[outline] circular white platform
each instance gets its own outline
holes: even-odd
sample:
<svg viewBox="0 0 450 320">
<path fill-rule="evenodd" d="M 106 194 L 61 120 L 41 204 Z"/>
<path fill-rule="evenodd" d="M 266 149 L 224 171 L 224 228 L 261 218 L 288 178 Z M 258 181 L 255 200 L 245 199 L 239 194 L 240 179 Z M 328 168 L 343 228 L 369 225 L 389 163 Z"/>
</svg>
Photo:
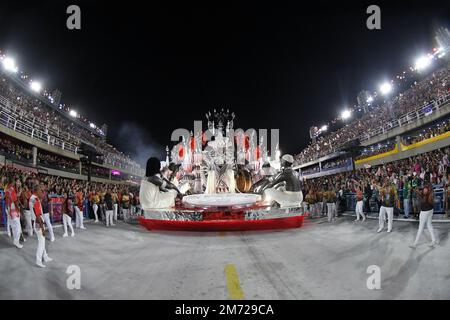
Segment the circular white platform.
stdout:
<svg viewBox="0 0 450 320">
<path fill-rule="evenodd" d="M 228 207 L 236 206 L 251 205 L 261 200 L 261 196 L 254 194 L 225 193 L 219 194 L 207 194 L 191 195 L 183 197 L 183 202 L 189 205 L 198 206 L 230 206 Z"/>
</svg>

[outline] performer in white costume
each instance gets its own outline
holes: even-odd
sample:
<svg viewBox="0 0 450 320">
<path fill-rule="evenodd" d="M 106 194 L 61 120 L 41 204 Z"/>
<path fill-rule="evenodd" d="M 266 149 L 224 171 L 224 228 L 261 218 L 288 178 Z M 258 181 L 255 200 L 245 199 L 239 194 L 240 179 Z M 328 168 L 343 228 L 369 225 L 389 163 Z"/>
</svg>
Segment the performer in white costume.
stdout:
<svg viewBox="0 0 450 320">
<path fill-rule="evenodd" d="M 148 159 L 146 167 L 146 174 L 141 183 L 139 196 L 142 209 L 153 209 L 174 207 L 175 203 L 175 199 L 180 192 L 178 190 L 175 186 L 162 177 L 160 170 L 160 161 L 156 158 L 153 157 Z"/>
<path fill-rule="evenodd" d="M 300 180 L 296 177 L 292 169 L 292 165 L 294 161 L 293 155 L 285 154 L 281 159 L 282 171 L 278 174 L 274 176 L 270 183 L 267 184 L 264 189 L 264 198 L 267 200 L 274 201 L 278 203 L 283 207 L 296 206 L 300 206 L 303 200 L 303 195 L 301 189 L 301 184 Z M 277 186 L 283 184 L 285 185 L 279 189 L 274 188 Z"/>
<path fill-rule="evenodd" d="M 107 192 L 104 197 L 105 206 L 106 210 L 105 209 L 106 221 L 106 227 L 111 226 L 115 226 L 115 224 L 113 222 L 114 208 L 113 201 L 110 188 L 109 190 L 108 188 Z"/>
<path fill-rule="evenodd" d="M 432 220 L 434 209 L 434 199 L 432 185 L 428 182 L 426 182 L 423 190 L 419 192 L 419 196 L 420 200 L 421 208 L 419 220 L 419 226 L 416 237 L 414 243 L 409 247 L 416 248 L 419 240 L 423 232 L 425 225 L 426 225 L 430 233 L 431 239 L 430 247 L 434 247 L 437 243 L 432 224 Z"/>
<path fill-rule="evenodd" d="M 36 254 L 36 265 L 42 268 L 45 268 L 45 265 L 41 262 L 49 262 L 54 260 L 48 256 L 45 246 L 45 233 L 44 224 L 43 211 L 40 199 L 42 199 L 43 195 L 40 186 L 33 186 L 33 194 L 30 198 L 29 203 L 29 208 L 32 213 L 36 218 L 34 226 L 34 230 L 36 233 L 38 240 L 38 244 Z"/>
<path fill-rule="evenodd" d="M 65 191 L 64 197 L 64 201 L 62 204 L 63 223 L 64 231 L 63 237 L 68 237 L 67 227 L 68 229 L 68 226 L 71 232 L 71 237 L 75 236 L 74 230 L 72 224 L 72 219 L 74 215 L 74 207 L 72 198 L 67 191 L 66 193 Z"/>
<path fill-rule="evenodd" d="M 389 180 L 385 180 L 384 187 L 380 190 L 380 194 L 382 202 L 379 213 L 379 229 L 376 231 L 379 233 L 383 231 L 385 222 L 386 215 L 388 220 L 388 228 L 387 232 L 389 233 L 392 231 L 393 221 L 393 216 L 394 208 L 398 202 L 397 189 Z"/>
<path fill-rule="evenodd" d="M 39 200 L 41 200 L 41 204 L 44 214 L 43 212 L 43 217 L 44 221 L 49 233 L 51 242 L 55 241 L 55 240 L 52 223 L 51 222 L 50 209 L 49 200 L 50 202 L 48 191 L 47 184 L 43 183 L 41 183 L 40 187 L 42 191 L 43 197 Z M 52 214 L 53 216 L 53 211 Z"/>
<path fill-rule="evenodd" d="M 16 183 L 12 177 L 8 177 L 7 183 L 8 183 L 7 187 L 5 191 L 5 196 L 6 212 L 10 220 L 10 224 L 12 229 L 13 240 L 13 244 L 19 249 L 24 246 L 20 243 L 21 227 L 20 218 L 20 206 L 17 195 Z"/>
</svg>

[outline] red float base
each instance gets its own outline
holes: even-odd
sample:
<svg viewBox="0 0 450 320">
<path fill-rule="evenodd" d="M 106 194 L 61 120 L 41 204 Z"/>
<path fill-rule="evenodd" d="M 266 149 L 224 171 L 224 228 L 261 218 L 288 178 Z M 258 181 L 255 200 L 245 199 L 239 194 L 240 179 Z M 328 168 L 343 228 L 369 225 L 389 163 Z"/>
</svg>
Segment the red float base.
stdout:
<svg viewBox="0 0 450 320">
<path fill-rule="evenodd" d="M 288 229 L 293 228 L 300 228 L 303 223 L 304 215 L 297 215 L 299 216 L 284 217 L 268 219 L 252 220 L 235 219 L 223 220 L 186 221 L 150 219 L 147 219 L 143 217 L 139 217 L 139 223 L 149 230 L 161 230 L 184 231 L 239 231 L 262 230 Z"/>
</svg>

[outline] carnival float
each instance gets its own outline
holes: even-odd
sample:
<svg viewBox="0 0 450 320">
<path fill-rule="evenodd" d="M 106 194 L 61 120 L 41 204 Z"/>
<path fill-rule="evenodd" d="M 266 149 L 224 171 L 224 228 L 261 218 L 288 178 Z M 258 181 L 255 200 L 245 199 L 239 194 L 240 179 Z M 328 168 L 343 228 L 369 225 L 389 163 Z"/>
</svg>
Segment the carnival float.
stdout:
<svg viewBox="0 0 450 320">
<path fill-rule="evenodd" d="M 206 113 L 207 131 L 190 132 L 182 136 L 179 142 L 170 150 L 166 147 L 166 160 L 160 163 L 157 158 L 150 158 L 147 164 L 146 176 L 141 183 L 140 197 L 142 210 L 140 223 L 149 230 L 221 231 L 267 230 L 276 229 L 297 228 L 302 226 L 304 215 L 301 204 L 303 199 L 300 181 L 292 169 L 293 159 L 289 154 L 281 156 L 277 144 L 273 156 L 269 154 L 263 137 L 258 138 L 255 130 L 234 130 L 234 113 L 224 109 Z"/>
</svg>

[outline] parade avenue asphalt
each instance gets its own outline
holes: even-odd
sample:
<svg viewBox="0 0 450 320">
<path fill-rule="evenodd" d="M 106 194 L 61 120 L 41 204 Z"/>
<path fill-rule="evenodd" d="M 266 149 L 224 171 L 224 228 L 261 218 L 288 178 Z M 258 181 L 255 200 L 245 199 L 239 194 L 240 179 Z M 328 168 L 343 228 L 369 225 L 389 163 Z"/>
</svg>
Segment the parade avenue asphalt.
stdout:
<svg viewBox="0 0 450 320">
<path fill-rule="evenodd" d="M 417 222 L 395 221 L 392 233 L 384 232 L 377 234 L 378 221 L 353 222 L 353 217 L 343 216 L 331 224 L 322 219 L 314 220 L 306 219 L 303 228 L 269 232 L 150 232 L 139 225 L 120 222 L 114 227 L 107 228 L 101 223 L 86 223 L 87 230 L 77 230 L 74 238 L 62 238 L 62 228 L 55 228 L 56 242 L 46 242 L 48 254 L 54 259 L 44 270 L 34 265 L 37 240 L 33 238 L 26 241 L 22 250 L 13 247 L 10 239 L 4 234 L 0 235 L 0 299 L 8 299 L 182 299 L 219 300 L 240 299 L 450 299 L 450 271 L 447 264 L 450 259 L 450 245 L 448 241 L 449 224 L 434 224 L 440 244 L 434 248 L 428 247 L 429 235 L 426 230 L 417 248 L 412 250 L 408 245 L 413 241 L 417 228 Z M 379 269 L 380 289 L 369 289 L 368 280 L 374 267 Z M 80 269 L 80 290 L 71 285 L 69 280 L 75 267 Z"/>
</svg>

